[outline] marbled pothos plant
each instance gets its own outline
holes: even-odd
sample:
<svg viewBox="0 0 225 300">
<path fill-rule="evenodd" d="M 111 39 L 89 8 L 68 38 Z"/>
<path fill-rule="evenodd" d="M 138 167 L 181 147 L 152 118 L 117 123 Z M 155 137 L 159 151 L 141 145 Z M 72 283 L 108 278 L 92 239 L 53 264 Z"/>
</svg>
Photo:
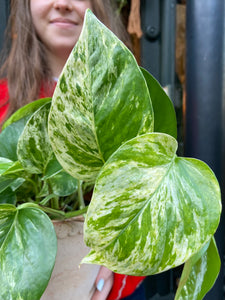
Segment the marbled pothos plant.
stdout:
<svg viewBox="0 0 225 300">
<path fill-rule="evenodd" d="M 133 56 L 123 43 L 88 10 L 85 17 L 84 25 L 80 38 L 70 56 L 58 82 L 52 99 L 40 99 L 20 109 L 5 123 L 0 138 L 0 239 L 0 299 L 6 300 L 13 299 L 35 300 L 40 298 L 49 280 L 54 264 L 57 246 L 54 228 L 49 217 L 62 219 L 86 212 L 84 228 L 84 240 L 91 249 L 90 253 L 83 259 L 83 263 L 92 263 L 104 265 L 116 272 L 134 275 L 149 275 L 162 272 L 185 263 L 182 275 L 175 299 L 202 299 L 214 283 L 220 268 L 220 260 L 213 236 L 218 226 L 221 210 L 220 189 L 214 174 L 206 164 L 197 159 L 177 157 L 176 120 L 173 105 L 158 83 L 149 73 L 138 66 Z M 88 185 L 95 184 L 90 206 L 83 208 L 82 194 L 84 182 Z"/>
</svg>

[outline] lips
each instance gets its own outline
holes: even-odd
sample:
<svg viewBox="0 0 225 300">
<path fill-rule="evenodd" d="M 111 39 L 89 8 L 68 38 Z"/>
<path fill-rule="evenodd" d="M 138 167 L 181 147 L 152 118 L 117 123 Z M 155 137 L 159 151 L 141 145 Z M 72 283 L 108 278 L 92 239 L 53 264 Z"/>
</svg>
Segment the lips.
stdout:
<svg viewBox="0 0 225 300">
<path fill-rule="evenodd" d="M 73 20 L 66 18 L 55 18 L 53 19 L 49 22 L 53 24 L 55 23 L 62 24 L 66 24 L 64 25 L 69 24 L 74 25 L 78 25 L 78 23 Z"/>
</svg>

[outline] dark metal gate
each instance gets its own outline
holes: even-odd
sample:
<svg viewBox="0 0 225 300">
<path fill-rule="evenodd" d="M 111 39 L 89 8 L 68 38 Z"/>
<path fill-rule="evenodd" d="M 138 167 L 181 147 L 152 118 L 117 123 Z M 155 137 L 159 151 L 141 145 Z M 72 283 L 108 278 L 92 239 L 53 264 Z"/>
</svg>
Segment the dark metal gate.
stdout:
<svg viewBox="0 0 225 300">
<path fill-rule="evenodd" d="M 224 85 L 224 16 L 225 2 L 220 0 L 187 0 L 187 62 L 186 66 L 187 74 L 187 82 L 186 86 L 187 96 L 186 106 L 185 147 L 185 152 L 186 156 L 192 156 L 203 160 L 213 169 L 220 183 L 222 190 L 222 198 L 224 204 L 224 178 L 225 168 L 224 164 L 225 152 L 224 144 L 225 140 Z M 222 263 L 220 274 L 212 290 L 206 295 L 205 299 L 209 300 L 214 299 L 224 299 L 223 291 L 224 269 L 225 221 L 224 210 L 223 210 L 220 224 L 215 236 Z"/>
<path fill-rule="evenodd" d="M 224 53 L 224 20 L 225 16 L 224 9 L 225 2 L 220 0 L 187 0 L 186 3 L 186 33 L 187 37 L 186 62 L 186 107 L 183 118 L 185 125 L 183 129 L 184 133 L 184 155 L 201 159 L 211 166 L 221 184 L 223 201 L 224 203 L 225 169 L 225 123 L 224 82 L 225 78 Z M 169 94 L 174 103 L 175 108 L 180 99 L 176 99 L 175 70 L 175 9 L 176 1 L 170 0 L 142 0 L 141 12 L 142 14 L 142 27 L 144 34 L 141 43 L 142 55 L 141 60 L 141 64 L 158 79 L 162 86 L 169 86 Z M 145 281 L 149 300 L 166 300 L 173 299 L 174 289 L 174 284 L 176 280 L 176 276 L 179 276 L 179 270 L 173 270 L 160 275 L 150 277 Z M 223 211 L 220 225 L 216 234 L 216 239 L 222 263 L 221 272 L 214 286 L 204 299 L 210 300 L 213 299 L 220 300 L 224 299 L 223 291 L 224 269 L 224 255 L 225 217 Z"/>
</svg>

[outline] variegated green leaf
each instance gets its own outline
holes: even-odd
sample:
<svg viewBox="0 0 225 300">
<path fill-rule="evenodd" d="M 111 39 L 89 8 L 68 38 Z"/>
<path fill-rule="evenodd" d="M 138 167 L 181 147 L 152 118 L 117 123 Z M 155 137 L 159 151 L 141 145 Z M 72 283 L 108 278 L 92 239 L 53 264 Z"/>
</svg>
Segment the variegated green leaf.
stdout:
<svg viewBox="0 0 225 300">
<path fill-rule="evenodd" d="M 9 300 L 13 300 L 17 299 L 24 300 L 30 300 L 39 299 L 47 286 L 54 264 L 56 255 L 57 245 L 56 237 L 53 225 L 48 216 L 39 209 L 35 207 L 31 207 L 21 206 L 17 208 L 12 205 L 3 205 L 0 205 L 0 294 L 0 299 Z"/>
<path fill-rule="evenodd" d="M 2 157 L 0 157 L 0 175 L 1 175 L 7 171 L 14 163 L 14 162 L 6 158 Z"/>
<path fill-rule="evenodd" d="M 19 139 L 17 148 L 17 152 L 18 158 L 25 170 L 26 170 L 30 173 L 37 174 L 41 174 L 45 172 L 45 169 L 51 159 L 53 155 L 52 149 L 49 140 L 47 129 L 48 116 L 50 107 L 50 103 L 47 103 L 37 110 L 32 116 L 27 123 Z"/>
<path fill-rule="evenodd" d="M 12 162 L 12 163 L 7 170 L 3 171 L 5 172 L 1 174 L 4 175 L 12 177 L 22 177 L 26 176 L 25 173 L 26 173 L 24 169 L 19 161 L 15 161 L 17 162 Z"/>
<path fill-rule="evenodd" d="M 220 259 L 214 238 L 212 238 L 211 241 L 206 244 L 200 252 L 196 254 L 188 260 L 185 264 L 180 281 L 176 295 L 174 300 L 201 300 L 212 287 L 219 273 L 220 269 Z"/>
<path fill-rule="evenodd" d="M 60 77 L 53 96 L 51 109 L 49 117 L 49 134 L 53 149 L 59 162 L 68 173 L 81 180 L 93 180 L 106 160 L 122 143 L 140 134 L 153 131 L 153 114 L 151 102 L 146 82 L 138 66 L 134 57 L 124 44 L 88 10 L 86 14 L 82 33 L 66 64 Z"/>
<path fill-rule="evenodd" d="M 210 240 L 218 225 L 221 211 L 220 189 L 215 176 L 208 166 L 201 161 L 189 158 L 180 158 L 176 156 L 177 144 L 176 140 L 168 135 L 160 133 L 152 133 L 137 137 L 125 143 L 111 156 L 102 169 L 97 179 L 92 200 L 90 204 L 85 222 L 85 242 L 94 250 L 84 259 L 84 263 L 95 263 L 104 265 L 116 272 L 134 275 L 148 275 L 158 273 L 184 263 L 188 258 L 201 249 L 206 242 Z"/>
<path fill-rule="evenodd" d="M 14 202 L 15 196 L 13 192 L 22 185 L 25 180 L 23 177 L 24 173 L 24 171 L 22 167 L 18 161 L 14 162 L 8 159 L 0 157 L 0 203 L 9 203 L 14 204 Z M 13 200 L 3 200 L 6 196 L 6 190 L 9 194 L 11 194 L 6 197 L 10 199 L 13 198 Z"/>
<path fill-rule="evenodd" d="M 47 103 L 51 101 L 51 98 L 44 98 L 37 100 L 27 104 L 19 109 L 11 116 L 7 120 L 4 124 L 3 123 L 2 129 L 4 129 L 11 124 L 23 118 L 25 118 L 27 121 L 31 116 L 32 114 L 42 106 Z"/>
</svg>

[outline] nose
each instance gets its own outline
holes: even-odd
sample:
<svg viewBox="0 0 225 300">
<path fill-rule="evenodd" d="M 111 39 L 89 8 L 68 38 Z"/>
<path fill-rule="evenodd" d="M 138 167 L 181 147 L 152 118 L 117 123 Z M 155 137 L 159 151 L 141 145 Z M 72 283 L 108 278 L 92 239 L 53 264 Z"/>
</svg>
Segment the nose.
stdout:
<svg viewBox="0 0 225 300">
<path fill-rule="evenodd" d="M 53 5 L 55 9 L 61 10 L 64 11 L 64 10 L 67 11 L 72 10 L 72 5 L 71 0 L 55 0 Z"/>
</svg>

